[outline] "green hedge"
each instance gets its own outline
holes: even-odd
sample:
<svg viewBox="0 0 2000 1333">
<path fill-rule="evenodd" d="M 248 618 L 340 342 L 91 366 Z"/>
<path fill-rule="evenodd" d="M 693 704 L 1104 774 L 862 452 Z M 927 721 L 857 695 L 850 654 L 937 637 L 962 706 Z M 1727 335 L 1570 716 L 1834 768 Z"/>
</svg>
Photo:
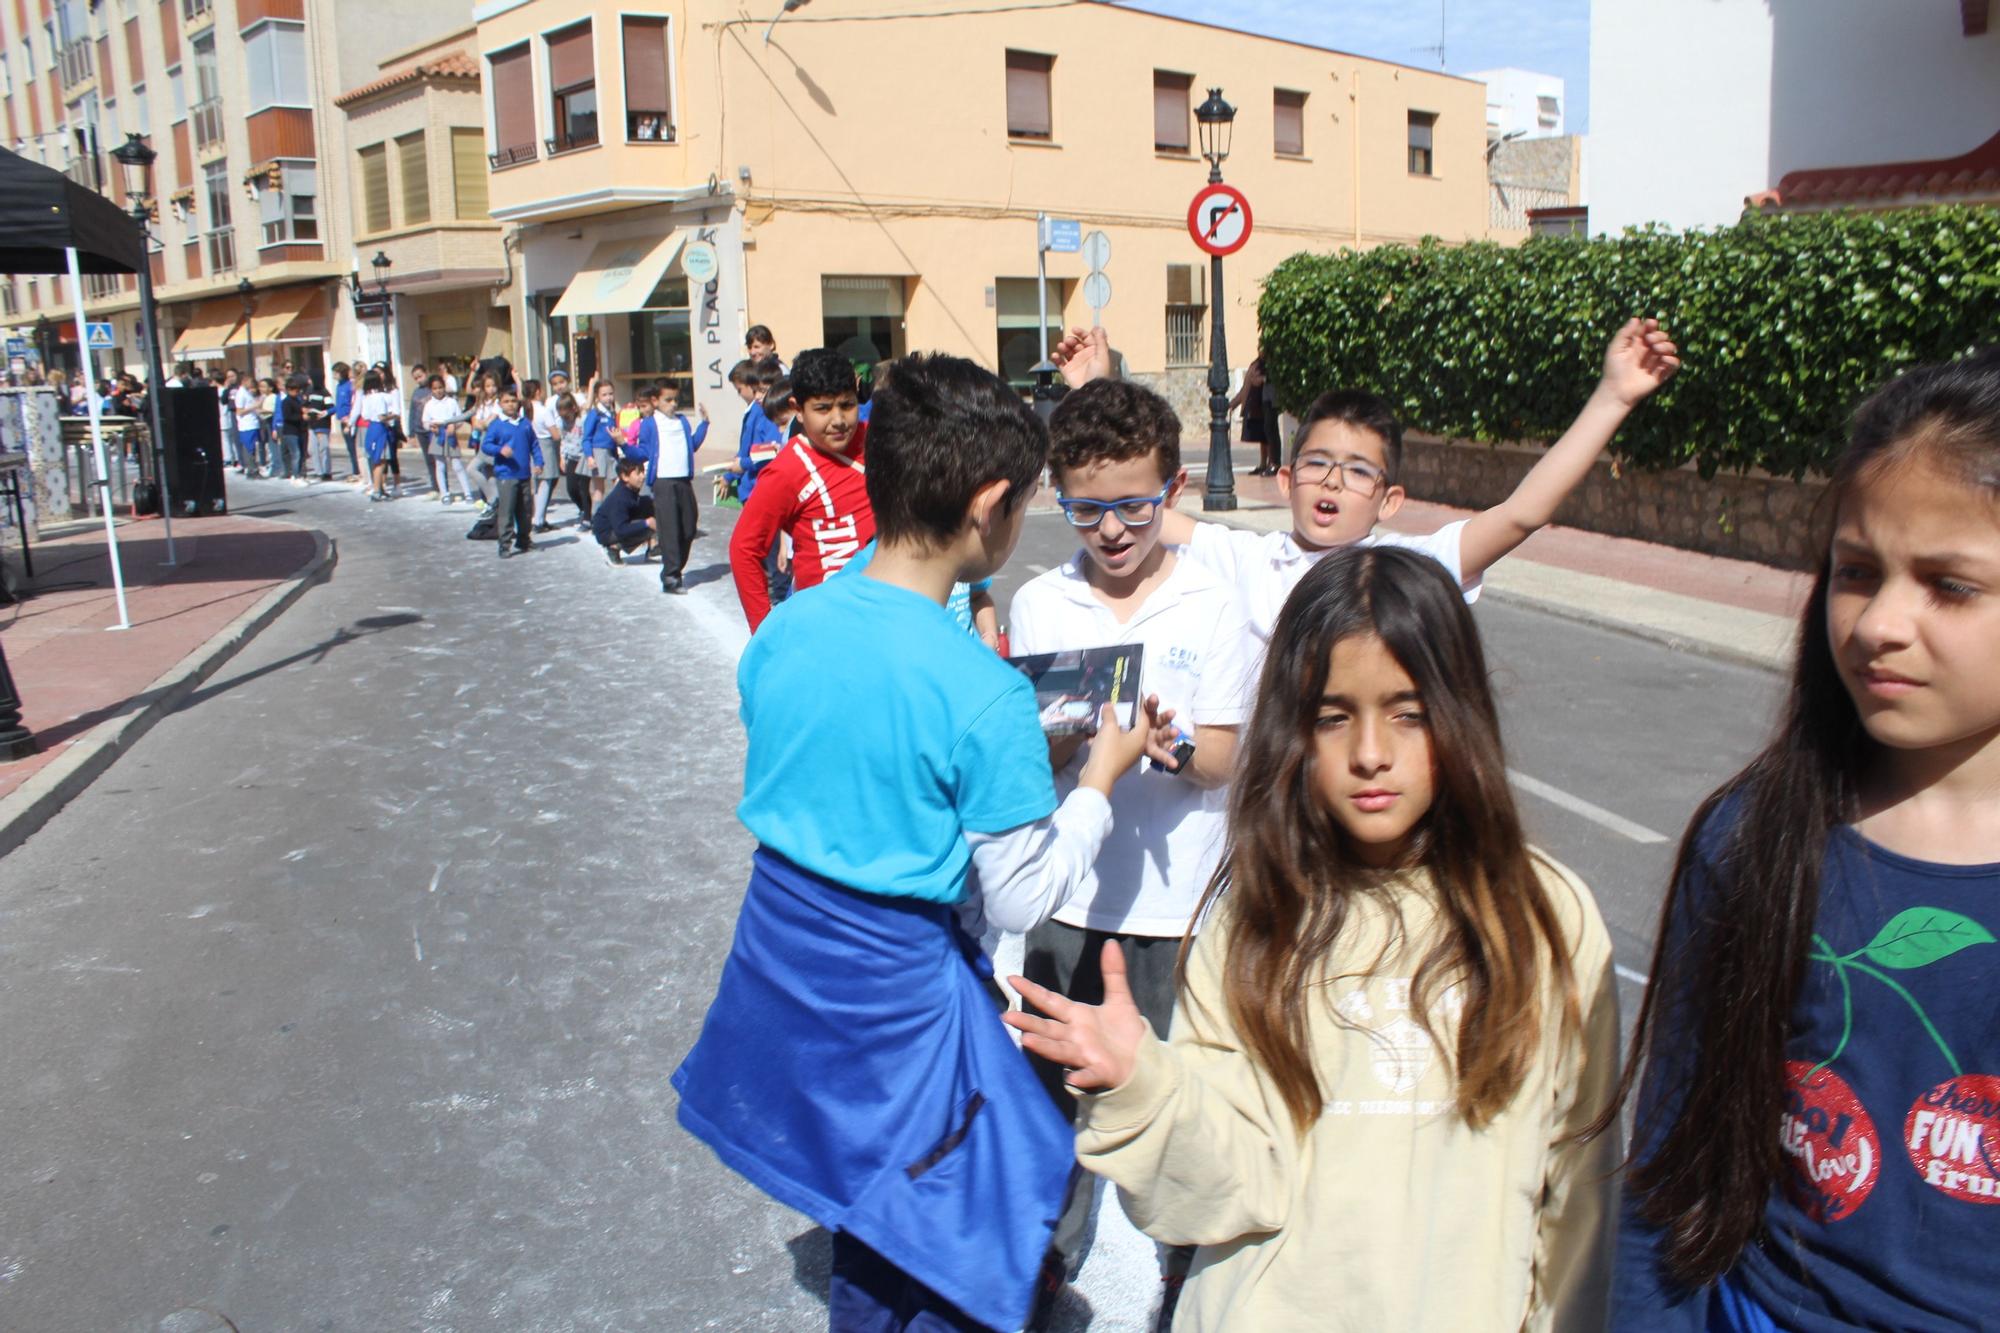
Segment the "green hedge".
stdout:
<svg viewBox="0 0 2000 1333">
<path fill-rule="evenodd" d="M 1410 428 L 1481 441 L 1553 440 L 1566 428 L 1597 380 L 1608 335 L 1630 314 L 1655 314 L 1668 326 L 1683 352 L 1682 373 L 1626 423 L 1613 448 L 1630 465 L 1664 470 L 1694 460 L 1703 473 L 1759 467 L 1784 476 L 1826 471 L 1840 448 L 1847 416 L 1860 397 L 1904 367 L 1951 358 L 2000 336 L 2000 209 L 1956 207 L 1888 213 L 1757 217 L 1725 230 L 1683 233 L 1641 229 L 1608 239 L 1537 238 L 1513 249 L 1485 242 L 1451 248 L 1435 241 L 1335 255 L 1293 255 L 1269 276 L 1260 303 L 1261 342 L 1282 402 L 1292 412 L 1332 386 L 1370 389 L 1392 400 Z"/>
</svg>

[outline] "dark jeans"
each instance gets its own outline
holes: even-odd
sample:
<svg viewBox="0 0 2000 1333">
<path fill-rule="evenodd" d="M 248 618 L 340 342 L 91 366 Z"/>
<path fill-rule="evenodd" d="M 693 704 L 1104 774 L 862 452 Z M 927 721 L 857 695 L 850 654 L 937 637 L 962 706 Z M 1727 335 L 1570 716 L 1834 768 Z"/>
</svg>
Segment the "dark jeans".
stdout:
<svg viewBox="0 0 2000 1333">
<path fill-rule="evenodd" d="M 343 423 L 338 427 L 350 462 L 351 474 L 356 476 L 365 475 L 361 461 L 355 432 L 347 424 Z"/>
<path fill-rule="evenodd" d="M 501 550 L 528 550 L 532 544 L 530 538 L 532 481 L 528 479 L 502 479 L 497 479 L 498 494 L 495 503 L 496 536 Z"/>
<path fill-rule="evenodd" d="M 592 503 L 590 493 L 590 478 L 573 469 L 564 471 L 564 482 L 567 495 L 583 520 L 588 522 L 592 514 Z"/>
<path fill-rule="evenodd" d="M 1102 951 L 1106 941 L 1117 940 L 1123 955 L 1133 1001 L 1163 1040 L 1169 1031 L 1175 997 L 1175 973 L 1181 938 L 1124 935 L 1085 929 L 1051 920 L 1027 932 L 1022 973 L 1031 981 L 1081 1003 L 1095 1005 L 1103 1003 Z M 1080 1171 L 1072 1180 L 1070 1195 L 1051 1239 L 1051 1252 L 1060 1258 L 1073 1279 L 1083 1260 L 1096 1177 Z M 1058 1109 L 1074 1123 L 1078 1102 L 1064 1085 L 1064 1068 L 1030 1055 L 1031 1066 Z M 1165 1248 L 1162 1269 L 1168 1277 L 1185 1277 L 1191 1263 L 1194 1247 Z"/>
<path fill-rule="evenodd" d="M 624 552 L 629 552 L 647 544 L 653 537 L 653 531 L 643 519 L 634 519 L 619 526 L 612 535 L 612 539 L 608 542 L 600 540 L 600 544 L 609 547 L 615 547 Z"/>
<path fill-rule="evenodd" d="M 288 479 L 302 476 L 302 456 L 305 444 L 303 437 L 287 432 L 282 432 L 276 437 L 275 446 L 278 475 Z"/>
<path fill-rule="evenodd" d="M 842 1231 L 832 1235 L 832 1258 L 828 1304 L 828 1333 L 987 1333 L 985 1326 L 976 1322 L 865 1245 Z"/>
<path fill-rule="evenodd" d="M 662 560 L 662 583 L 681 577 L 690 556 L 698 521 L 698 506 L 691 481 L 686 478 L 657 478 L 653 487 L 653 496 Z"/>
</svg>

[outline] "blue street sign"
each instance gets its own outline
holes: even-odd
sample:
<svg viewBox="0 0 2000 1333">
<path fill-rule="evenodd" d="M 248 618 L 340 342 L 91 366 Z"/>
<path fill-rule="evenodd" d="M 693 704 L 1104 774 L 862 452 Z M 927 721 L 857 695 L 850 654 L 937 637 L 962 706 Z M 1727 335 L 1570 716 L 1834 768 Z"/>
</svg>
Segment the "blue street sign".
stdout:
<svg viewBox="0 0 2000 1333">
<path fill-rule="evenodd" d="M 112 324 L 108 322 L 86 322 L 87 343 L 91 350 L 111 349 L 115 347 Z"/>
<path fill-rule="evenodd" d="M 1072 219 L 1047 218 L 1044 225 L 1043 248 L 1048 251 L 1063 253 L 1074 253 L 1080 251 L 1082 244 L 1082 233 L 1080 221 Z"/>
<path fill-rule="evenodd" d="M 24 357 L 28 354 L 29 348 L 28 342 L 25 338 L 11 337 L 6 339 L 6 356 L 11 357 Z"/>
</svg>

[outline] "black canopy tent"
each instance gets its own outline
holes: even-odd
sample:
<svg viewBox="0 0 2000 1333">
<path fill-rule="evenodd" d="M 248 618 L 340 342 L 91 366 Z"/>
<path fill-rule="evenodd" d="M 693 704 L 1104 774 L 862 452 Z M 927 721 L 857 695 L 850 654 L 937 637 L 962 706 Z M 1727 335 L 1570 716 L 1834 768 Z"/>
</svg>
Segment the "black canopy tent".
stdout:
<svg viewBox="0 0 2000 1333">
<path fill-rule="evenodd" d="M 136 274 L 147 259 L 142 230 L 119 206 L 61 173 L 0 148 L 0 273 L 68 274 L 78 347 L 86 391 L 110 561 L 122 628 L 129 627 L 121 564 L 109 500 L 108 468 L 83 300 L 81 274 Z M 149 396 L 160 392 L 159 385 L 148 385 Z"/>
</svg>

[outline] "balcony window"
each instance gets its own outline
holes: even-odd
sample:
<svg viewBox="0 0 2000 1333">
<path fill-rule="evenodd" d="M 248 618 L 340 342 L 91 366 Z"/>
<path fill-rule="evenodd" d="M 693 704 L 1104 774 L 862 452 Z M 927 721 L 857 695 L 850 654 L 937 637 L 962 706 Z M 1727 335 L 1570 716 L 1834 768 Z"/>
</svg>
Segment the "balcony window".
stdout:
<svg viewBox="0 0 2000 1333">
<path fill-rule="evenodd" d="M 259 194 L 260 217 L 263 227 L 263 246 L 269 246 L 298 242 L 315 243 L 320 239 L 317 217 L 317 173 L 315 164 L 307 161 L 288 161 L 281 165 L 279 182 L 264 187 Z"/>
<path fill-rule="evenodd" d="M 193 38 L 190 43 L 194 57 L 196 102 L 191 110 L 197 151 L 205 150 L 222 142 L 224 135 L 224 118 L 213 32 Z"/>
<path fill-rule="evenodd" d="M 452 158 L 454 215 L 459 220 L 486 219 L 489 214 L 488 174 L 483 131 L 473 127 L 453 127 L 450 131 Z"/>
<path fill-rule="evenodd" d="M 1189 132 L 1191 76 L 1155 70 L 1153 76 L 1153 111 L 1154 119 L 1153 146 L 1157 152 L 1188 153 L 1190 144 Z"/>
<path fill-rule="evenodd" d="M 232 189 L 226 162 L 210 162 L 204 169 L 206 204 L 205 218 L 207 229 L 204 237 L 210 272 L 232 271 L 236 265 L 231 198 Z"/>
<path fill-rule="evenodd" d="M 624 92 L 628 140 L 636 142 L 673 142 L 675 135 L 671 109 L 669 66 L 668 20 L 661 18 L 627 16 L 622 19 Z"/>
<path fill-rule="evenodd" d="M 1408 115 L 1408 169 L 1411 175 L 1434 176 L 1434 131 L 1438 116 L 1433 113 L 1410 111 Z"/>
<path fill-rule="evenodd" d="M 1307 95 L 1301 92 L 1280 89 L 1274 91 L 1274 153 L 1283 156 L 1301 156 L 1305 153 L 1304 138 L 1304 108 Z"/>
<path fill-rule="evenodd" d="M 182 0 L 182 13 L 184 21 L 191 24 L 209 15 L 212 9 L 212 0 Z"/>
<path fill-rule="evenodd" d="M 592 24 L 587 20 L 548 37 L 548 60 L 554 133 L 546 145 L 551 154 L 594 146 L 598 143 L 598 97 L 595 79 Z"/>
<path fill-rule="evenodd" d="M 1051 80 L 1053 56 L 1010 50 L 1006 54 L 1006 94 L 1007 132 L 1010 138 L 1048 141 L 1052 138 Z"/>
<path fill-rule="evenodd" d="M 311 106 L 304 24 L 265 21 L 243 35 L 244 52 L 249 92 L 249 111 L 253 113 L 273 106 L 306 107 Z"/>
<path fill-rule="evenodd" d="M 364 217 L 364 233 L 384 233 L 391 228 L 392 218 L 386 145 L 378 143 L 361 149 L 358 154 L 359 170 Z"/>
<path fill-rule="evenodd" d="M 399 137 L 394 141 L 403 200 L 402 221 L 406 227 L 430 221 L 432 215 L 430 197 L 428 160 L 424 133 L 420 131 Z"/>
<path fill-rule="evenodd" d="M 490 163 L 495 170 L 537 158 L 532 62 L 530 48 L 524 44 L 489 57 L 488 85 L 492 101 L 495 141 Z"/>
</svg>

